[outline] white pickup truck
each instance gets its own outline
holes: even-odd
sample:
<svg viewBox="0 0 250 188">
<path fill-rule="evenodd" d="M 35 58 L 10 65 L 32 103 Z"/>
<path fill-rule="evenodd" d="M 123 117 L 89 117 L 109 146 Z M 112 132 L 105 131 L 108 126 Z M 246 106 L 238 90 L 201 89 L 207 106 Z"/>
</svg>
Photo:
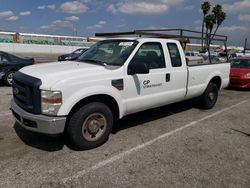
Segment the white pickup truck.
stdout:
<svg viewBox="0 0 250 188">
<path fill-rule="evenodd" d="M 210 64 L 205 64 L 193 66 L 187 66 L 185 55 L 182 47 L 179 41 L 170 39 L 156 38 L 131 37 L 129 38 L 117 38 L 104 40 L 95 44 L 76 61 L 70 61 L 62 63 L 54 62 L 56 63 L 41 64 L 25 67 L 15 74 L 13 80 L 13 99 L 11 103 L 11 107 L 14 117 L 20 125 L 26 129 L 36 132 L 50 134 L 67 133 L 73 144 L 82 149 L 88 149 L 96 147 L 104 143 L 108 138 L 115 121 L 120 119 L 127 115 L 141 111 L 189 99 L 199 97 L 201 105 L 207 109 L 213 108 L 217 100 L 219 90 L 228 86 L 229 82 L 230 63 Z"/>
</svg>

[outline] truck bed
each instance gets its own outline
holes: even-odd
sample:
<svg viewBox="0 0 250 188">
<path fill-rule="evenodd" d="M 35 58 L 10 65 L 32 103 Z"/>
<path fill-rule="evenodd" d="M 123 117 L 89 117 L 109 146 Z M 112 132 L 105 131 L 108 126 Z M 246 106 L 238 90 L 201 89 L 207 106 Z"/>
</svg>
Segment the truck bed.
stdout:
<svg viewBox="0 0 250 188">
<path fill-rule="evenodd" d="M 221 85 L 219 89 L 225 88 L 228 86 L 229 82 L 230 67 L 230 63 L 219 63 L 215 64 L 205 64 L 189 66 L 187 67 L 188 71 L 187 91 L 187 93 L 185 99 L 187 99 L 199 96 L 204 92 L 208 84 L 211 79 L 217 76 L 221 78 Z"/>
</svg>

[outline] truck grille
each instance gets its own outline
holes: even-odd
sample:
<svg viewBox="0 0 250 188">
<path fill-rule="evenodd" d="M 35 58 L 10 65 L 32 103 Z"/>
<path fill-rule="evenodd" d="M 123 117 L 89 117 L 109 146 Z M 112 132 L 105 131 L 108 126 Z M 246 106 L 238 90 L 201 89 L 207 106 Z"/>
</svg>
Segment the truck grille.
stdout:
<svg viewBox="0 0 250 188">
<path fill-rule="evenodd" d="M 13 94 L 14 100 L 18 106 L 30 113 L 39 114 L 41 113 L 41 109 L 40 105 L 41 97 L 40 90 L 41 80 L 27 75 L 20 72 L 16 72 L 14 75 L 13 80 Z"/>
</svg>

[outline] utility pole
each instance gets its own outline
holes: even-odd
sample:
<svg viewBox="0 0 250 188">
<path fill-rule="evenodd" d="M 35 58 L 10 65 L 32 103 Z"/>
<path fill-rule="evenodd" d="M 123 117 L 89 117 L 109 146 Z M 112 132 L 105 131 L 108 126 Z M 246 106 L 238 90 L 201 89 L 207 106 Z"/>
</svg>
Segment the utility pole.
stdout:
<svg viewBox="0 0 250 188">
<path fill-rule="evenodd" d="M 72 23 L 73 35 L 73 36 L 77 36 L 77 30 L 76 26 Z"/>
<path fill-rule="evenodd" d="M 247 38 L 245 38 L 244 51 L 243 50 L 244 54 L 245 56 L 245 52 L 247 47 Z"/>
</svg>

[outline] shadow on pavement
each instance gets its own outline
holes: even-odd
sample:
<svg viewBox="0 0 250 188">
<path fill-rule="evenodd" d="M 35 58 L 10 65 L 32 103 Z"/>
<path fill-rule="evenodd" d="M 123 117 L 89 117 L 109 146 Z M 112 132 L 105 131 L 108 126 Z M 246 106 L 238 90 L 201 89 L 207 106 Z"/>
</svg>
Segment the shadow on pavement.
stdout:
<svg viewBox="0 0 250 188">
<path fill-rule="evenodd" d="M 62 137 L 62 135 L 49 136 L 49 135 L 40 134 L 26 130 L 19 125 L 20 124 L 16 122 L 14 125 L 14 129 L 18 136 L 25 144 L 35 148 L 51 152 L 54 151 L 58 151 L 62 149 L 64 145 L 65 145 L 64 140 Z"/>
<path fill-rule="evenodd" d="M 112 133 L 115 134 L 120 131 L 126 129 L 143 124 L 147 122 L 153 121 L 161 118 L 170 116 L 181 112 L 186 111 L 192 108 L 201 108 L 196 100 L 192 99 L 194 100 L 190 100 L 161 107 L 153 109 L 148 110 L 134 114 L 128 116 L 117 122 L 114 127 Z"/>
<path fill-rule="evenodd" d="M 229 86 L 230 87 L 226 88 L 226 90 L 233 91 L 247 92 L 249 92 L 250 90 L 250 88 L 241 88 Z"/>
<path fill-rule="evenodd" d="M 62 150 L 64 146 L 67 146 L 69 149 L 77 151 L 80 151 L 80 149 L 75 147 L 71 145 L 66 135 L 62 134 L 54 135 L 49 135 L 37 133 L 30 131 L 27 130 L 23 128 L 16 122 L 14 125 L 14 129 L 18 136 L 26 145 L 42 150 L 46 151 L 51 152 Z"/>
<path fill-rule="evenodd" d="M 117 122 L 113 129 L 112 133 L 115 134 L 122 130 L 131 128 L 132 127 L 137 126 L 144 123 L 156 120 L 160 118 L 166 117 L 197 107 L 197 101 L 191 100 L 175 104 L 153 109 L 138 113 L 128 116 Z M 51 152 L 62 150 L 65 145 L 70 149 L 76 151 L 81 151 L 81 150 L 71 145 L 69 140 L 66 135 L 63 134 L 54 136 L 42 134 L 37 133 L 26 130 L 23 128 L 16 122 L 14 126 L 14 129 L 18 136 L 26 145 L 42 150 L 46 151 Z"/>
</svg>

